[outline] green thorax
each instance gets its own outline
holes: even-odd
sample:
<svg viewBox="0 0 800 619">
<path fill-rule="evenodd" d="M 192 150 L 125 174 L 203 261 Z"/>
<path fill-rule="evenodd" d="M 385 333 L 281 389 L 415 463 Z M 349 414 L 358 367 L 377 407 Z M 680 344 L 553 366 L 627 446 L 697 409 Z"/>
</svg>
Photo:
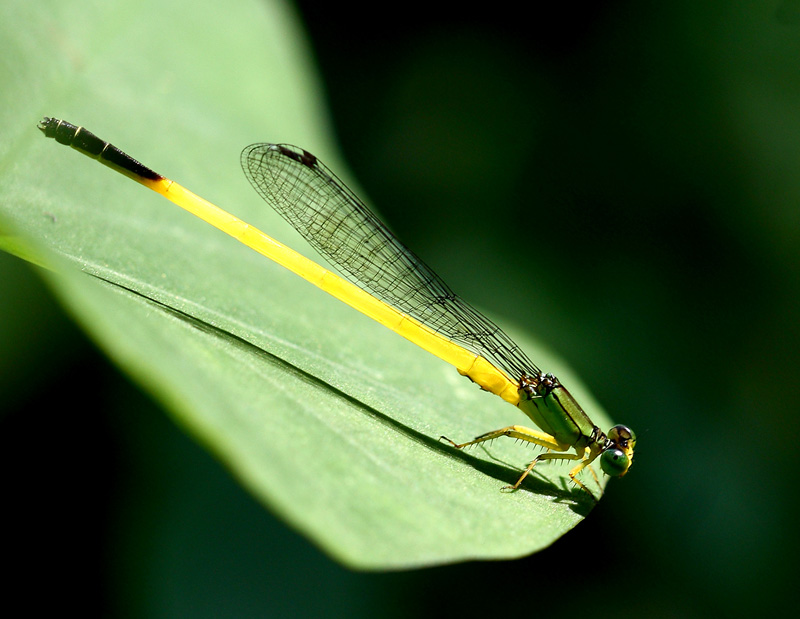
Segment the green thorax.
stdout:
<svg viewBox="0 0 800 619">
<path fill-rule="evenodd" d="M 555 438 L 558 442 L 578 448 L 584 448 L 598 442 L 603 443 L 606 437 L 592 421 L 566 388 L 551 374 L 541 373 L 536 377 L 523 376 L 520 382 L 520 400 L 518 407 L 541 429 Z"/>
</svg>

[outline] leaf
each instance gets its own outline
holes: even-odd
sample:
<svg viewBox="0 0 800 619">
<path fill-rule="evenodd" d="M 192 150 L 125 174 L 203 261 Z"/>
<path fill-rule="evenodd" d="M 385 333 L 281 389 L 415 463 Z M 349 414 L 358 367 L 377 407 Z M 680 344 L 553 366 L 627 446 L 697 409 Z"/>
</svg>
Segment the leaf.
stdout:
<svg viewBox="0 0 800 619">
<path fill-rule="evenodd" d="M 159 171 L 314 258 L 313 252 L 251 191 L 238 165 L 239 150 L 251 141 L 288 141 L 313 151 L 352 186 L 329 133 L 319 87 L 300 27 L 282 3 L 237 1 L 214 13 L 210 7 L 173 0 L 167 3 L 5 3 L 1 28 L 7 44 L 2 89 L 9 103 L 0 110 L 1 248 L 54 270 L 41 273 L 65 307 L 109 356 L 154 396 L 265 505 L 339 561 L 361 569 L 397 569 L 471 559 L 519 557 L 544 548 L 578 523 L 594 505 L 588 496 L 566 485 L 567 466 L 539 466 L 518 493 L 501 493 L 500 487 L 515 480 L 532 453 L 508 440 L 461 454 L 437 439 L 443 433 L 459 441 L 524 419 L 518 411 L 461 378 L 455 370 L 140 186 L 41 135 L 34 126 L 45 114 L 83 125 Z M 608 420 L 561 363 L 520 335 L 529 356 L 559 374 L 599 424 Z"/>
</svg>

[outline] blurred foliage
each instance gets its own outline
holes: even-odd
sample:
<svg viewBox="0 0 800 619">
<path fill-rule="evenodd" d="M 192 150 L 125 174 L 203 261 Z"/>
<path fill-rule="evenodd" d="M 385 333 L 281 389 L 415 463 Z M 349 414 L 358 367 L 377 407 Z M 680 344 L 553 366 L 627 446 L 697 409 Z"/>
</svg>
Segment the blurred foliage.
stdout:
<svg viewBox="0 0 800 619">
<path fill-rule="evenodd" d="M 548 559 L 562 568 L 594 539 L 610 546 L 596 562 L 587 552 L 586 563 L 601 570 L 607 556 L 618 557 L 613 580 L 579 584 L 581 598 L 609 600 L 609 614 L 628 609 L 635 616 L 763 613 L 786 605 L 798 537 L 788 524 L 797 501 L 791 497 L 790 433 L 798 394 L 800 220 L 800 4 L 796 2 L 682 3 L 569 3 L 544 10 L 504 7 L 503 15 L 449 13 L 419 24 L 425 5 L 410 5 L 392 20 L 391 31 L 374 36 L 356 12 L 334 15 L 306 2 L 313 41 L 326 78 L 342 145 L 357 175 L 394 226 L 466 296 L 485 306 L 500 307 L 573 362 L 615 420 L 632 426 L 639 435 L 636 464 L 628 477 L 611 486 L 607 502 L 575 532 L 554 546 Z M 518 577 L 535 591 L 566 590 L 570 583 L 564 568 L 542 575 L 542 556 L 519 564 Z M 473 566 L 488 589 L 501 590 L 498 566 Z M 617 583 L 624 583 L 622 608 L 611 603 Z M 525 240 L 535 239 L 535 254 Z"/>
<path fill-rule="evenodd" d="M 358 4 L 299 3 L 326 85 L 341 144 L 359 181 L 395 229 L 464 296 L 524 324 L 570 361 L 616 420 L 630 424 L 640 437 L 635 466 L 582 525 L 537 557 L 512 562 L 474 563 L 399 574 L 354 574 L 339 568 L 263 512 L 193 445 L 97 357 L 18 267 L 2 265 L 6 299 L 31 303 L 8 319 L 9 330 L 32 333 L 24 349 L 10 348 L 16 371 L 46 363 L 52 374 L 4 382 L 4 437 L 10 504 L 26 517 L 11 522 L 47 560 L 35 562 L 37 579 L 55 583 L 59 604 L 116 614 L 181 615 L 439 615 L 445 610 L 468 616 L 513 612 L 562 613 L 552 602 L 597 615 L 682 616 L 769 614 L 788 605 L 797 553 L 789 442 L 797 393 L 800 158 L 800 13 L 797 2 L 694 3 L 681 0 L 672 3 L 600 2 L 552 7 L 506 7 L 497 15 L 427 2 L 390 8 L 386 19 Z M 56 494 L 44 495 L 22 475 L 33 457 L 58 471 Z M 92 500 L 92 517 L 65 529 L 65 517 Z M 64 435 L 46 439 L 36 428 L 58 422 Z M 44 528 L 24 522 L 32 513 L 50 519 Z M 77 561 L 89 566 L 74 576 Z"/>
</svg>

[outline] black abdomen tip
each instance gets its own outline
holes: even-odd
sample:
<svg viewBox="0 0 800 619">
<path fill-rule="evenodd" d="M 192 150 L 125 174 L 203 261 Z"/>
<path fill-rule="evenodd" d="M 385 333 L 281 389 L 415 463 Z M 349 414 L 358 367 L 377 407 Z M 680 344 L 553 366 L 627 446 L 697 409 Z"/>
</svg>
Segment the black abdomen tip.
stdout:
<svg viewBox="0 0 800 619">
<path fill-rule="evenodd" d="M 55 139 L 58 143 L 72 147 L 101 162 L 124 173 L 150 180 L 161 180 L 163 176 L 150 169 L 108 142 L 102 140 L 88 130 L 65 121 L 50 117 L 44 117 L 37 126 L 47 137 Z"/>
</svg>

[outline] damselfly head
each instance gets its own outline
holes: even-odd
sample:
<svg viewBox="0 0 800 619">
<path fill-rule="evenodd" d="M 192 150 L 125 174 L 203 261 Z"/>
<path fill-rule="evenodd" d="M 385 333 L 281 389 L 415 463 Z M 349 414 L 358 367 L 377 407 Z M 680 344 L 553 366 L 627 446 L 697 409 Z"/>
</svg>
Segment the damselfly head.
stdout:
<svg viewBox="0 0 800 619">
<path fill-rule="evenodd" d="M 636 439 L 634 432 L 626 426 L 622 425 L 616 425 L 608 432 L 607 437 L 608 441 L 607 446 L 600 457 L 600 464 L 602 469 L 608 476 L 621 477 L 626 474 L 632 463 L 634 450 Z"/>
</svg>

